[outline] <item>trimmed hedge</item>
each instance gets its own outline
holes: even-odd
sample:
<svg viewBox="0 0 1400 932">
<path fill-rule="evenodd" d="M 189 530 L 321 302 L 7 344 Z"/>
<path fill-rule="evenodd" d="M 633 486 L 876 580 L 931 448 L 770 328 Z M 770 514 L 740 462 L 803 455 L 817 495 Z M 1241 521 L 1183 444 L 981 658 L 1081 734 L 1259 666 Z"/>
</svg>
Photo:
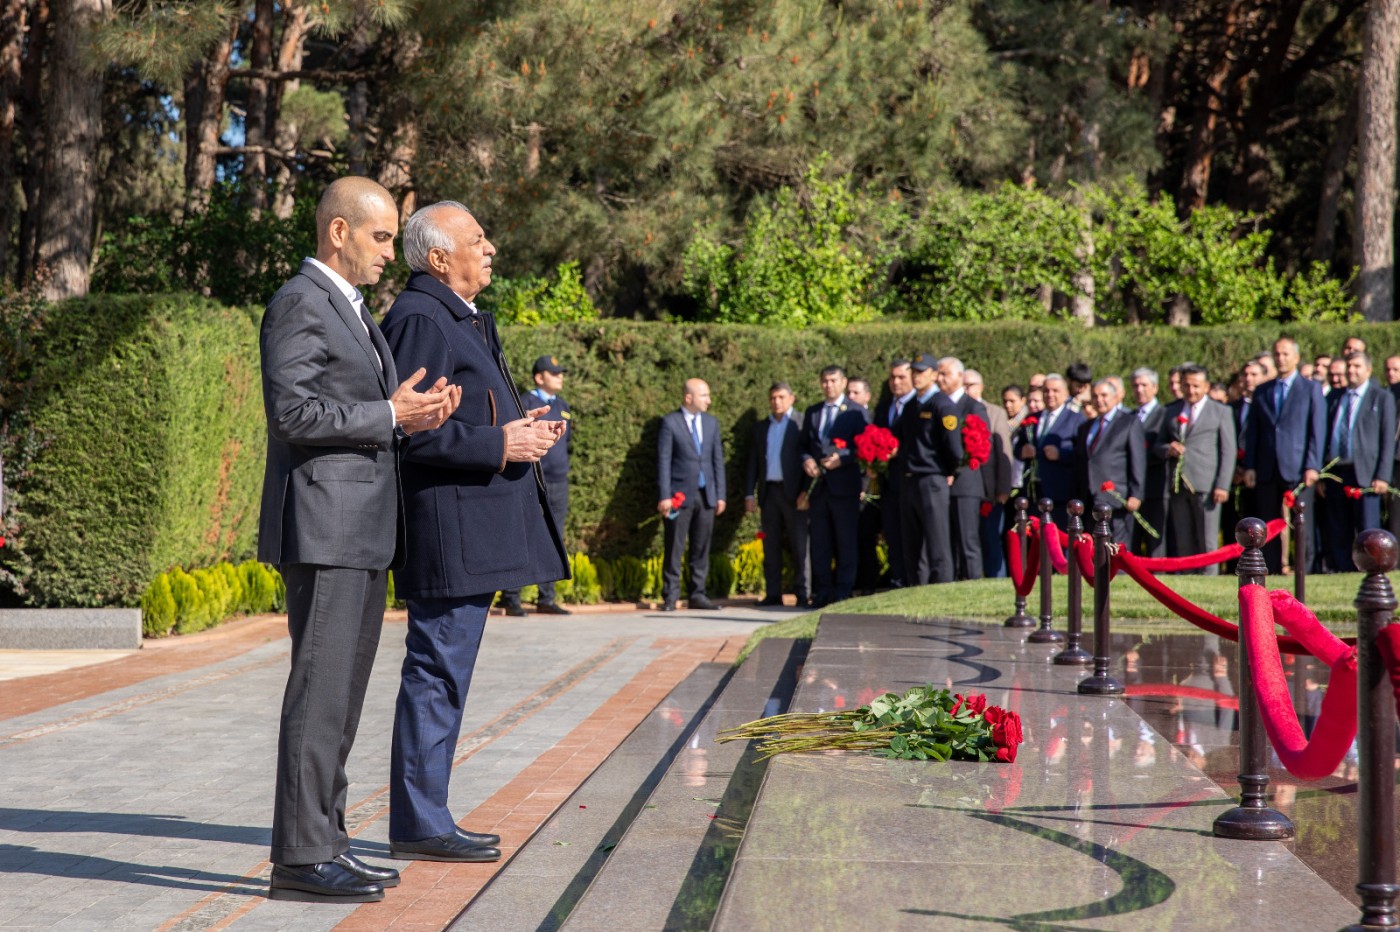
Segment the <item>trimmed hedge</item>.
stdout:
<svg viewBox="0 0 1400 932">
<path fill-rule="evenodd" d="M 265 439 L 256 344 L 258 315 L 189 296 L 95 297 L 43 308 L 40 324 L 22 341 L 0 326 L 0 358 L 25 360 L 21 375 L 0 372 L 9 510 L 0 529 L 10 541 L 0 552 L 0 602 L 52 605 L 135 604 L 156 575 L 177 566 L 196 567 L 253 555 Z M 975 324 L 895 323 L 797 330 L 735 325 L 682 325 L 606 320 L 576 324 L 504 327 L 504 339 L 517 375 L 526 379 L 534 357 L 557 355 L 569 369 L 564 391 L 573 409 L 571 503 L 567 534 L 570 550 L 587 553 L 597 574 L 580 591 L 582 598 L 659 598 L 660 522 L 638 527 L 656 512 L 655 445 L 660 416 L 679 405 L 682 381 L 697 376 L 711 382 L 715 414 L 725 426 L 730 508 L 716 526 L 714 591 L 753 591 L 761 586 L 761 561 L 744 551 L 757 529 L 757 517 L 744 515 L 740 485 L 752 427 L 766 412 L 767 386 L 777 379 L 792 383 L 803 406 L 817 399 L 817 370 L 834 361 L 879 384 L 888 359 L 917 352 L 955 355 L 982 371 L 990 390 L 1083 359 L 1099 374 L 1126 373 L 1138 364 L 1164 369 L 1192 358 L 1221 376 L 1285 331 L 1301 340 L 1305 355 L 1338 348 L 1347 334 L 1366 337 L 1377 360 L 1400 350 L 1400 325 L 1244 325 L 1209 328 L 1096 328 L 1015 322 Z"/>
<path fill-rule="evenodd" d="M 180 567 L 158 574 L 141 599 L 143 634 L 149 637 L 162 637 L 172 633 L 187 634 L 215 626 L 237 614 L 261 614 L 285 609 L 285 585 L 275 569 L 252 559 L 237 566 L 226 562 L 187 573 Z"/>
<path fill-rule="evenodd" d="M 189 296 L 122 297 L 96 296 L 47 307 L 26 359 L 30 379 L 12 393 L 5 414 L 10 442 L 3 451 L 14 512 L 6 517 L 12 540 L 0 553 L 0 585 L 12 593 L 8 600 L 33 605 L 135 605 L 153 578 L 169 568 L 243 559 L 254 554 L 265 440 L 257 351 L 257 320 L 252 314 Z"/>
</svg>

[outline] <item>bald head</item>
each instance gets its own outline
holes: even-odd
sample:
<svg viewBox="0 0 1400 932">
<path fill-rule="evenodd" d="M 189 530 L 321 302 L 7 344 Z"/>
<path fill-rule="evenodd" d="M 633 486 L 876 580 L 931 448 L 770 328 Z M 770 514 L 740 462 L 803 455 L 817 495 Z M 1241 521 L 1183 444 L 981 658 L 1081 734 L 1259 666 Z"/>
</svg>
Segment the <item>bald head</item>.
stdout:
<svg viewBox="0 0 1400 932">
<path fill-rule="evenodd" d="M 692 413 L 698 413 L 707 411 L 711 402 L 709 385 L 701 379 L 689 379 L 684 383 L 683 407 Z"/>
<path fill-rule="evenodd" d="M 398 213 L 393 198 L 385 188 L 368 178 L 347 176 L 332 183 L 323 194 L 316 211 L 317 242 L 317 258 L 354 286 L 376 283 L 382 274 L 384 266 L 394 258 L 393 240 L 398 230 Z"/>
</svg>

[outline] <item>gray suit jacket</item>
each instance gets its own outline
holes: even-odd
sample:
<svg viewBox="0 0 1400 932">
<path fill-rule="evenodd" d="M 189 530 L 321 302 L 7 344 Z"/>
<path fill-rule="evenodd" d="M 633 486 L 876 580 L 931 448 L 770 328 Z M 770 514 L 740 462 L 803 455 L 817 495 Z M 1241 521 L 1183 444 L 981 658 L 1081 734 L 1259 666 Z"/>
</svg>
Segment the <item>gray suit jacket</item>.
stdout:
<svg viewBox="0 0 1400 932">
<path fill-rule="evenodd" d="M 269 301 L 260 332 L 263 392 L 268 430 L 268 445 L 259 530 L 258 559 L 275 564 L 307 563 L 358 569 L 383 570 L 391 565 L 401 544 L 401 509 L 392 410 L 386 402 L 399 381 L 390 350 L 376 325 L 366 327 L 335 284 L 312 264 L 306 263 Z"/>
<path fill-rule="evenodd" d="M 1168 493 L 1170 494 L 1176 459 L 1164 456 L 1170 442 L 1181 440 L 1186 448 L 1184 474 L 1197 493 L 1207 495 L 1215 489 L 1230 490 L 1236 463 L 1237 444 L 1233 413 L 1229 407 L 1212 399 L 1207 399 L 1196 424 L 1188 426 L 1176 421 L 1186 410 L 1185 400 L 1179 400 L 1167 405 L 1156 445 L 1156 452 L 1166 460 Z M 1183 484 L 1182 493 L 1187 491 Z"/>
</svg>

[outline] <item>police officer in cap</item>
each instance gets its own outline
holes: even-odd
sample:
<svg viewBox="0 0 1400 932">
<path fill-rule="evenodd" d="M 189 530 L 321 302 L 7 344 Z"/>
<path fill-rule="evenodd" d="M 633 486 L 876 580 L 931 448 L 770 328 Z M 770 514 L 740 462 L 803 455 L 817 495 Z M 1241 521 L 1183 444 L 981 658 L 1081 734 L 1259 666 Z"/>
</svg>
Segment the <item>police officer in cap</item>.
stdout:
<svg viewBox="0 0 1400 932">
<path fill-rule="evenodd" d="M 547 406 L 549 411 L 537 420 L 571 421 L 570 405 L 558 394 L 562 389 L 565 370 L 554 356 L 547 355 L 538 357 L 533 366 L 534 388 L 521 397 L 526 410 Z M 569 450 L 573 433 L 571 424 L 563 437 L 550 448 L 540 461 L 551 509 L 557 526 L 563 533 L 568 509 Z M 572 613 L 555 600 L 555 584 L 551 582 L 540 583 L 536 610 L 544 614 L 567 615 Z M 520 589 L 505 591 L 502 596 L 506 614 L 523 618 L 527 613 L 521 603 Z"/>
</svg>

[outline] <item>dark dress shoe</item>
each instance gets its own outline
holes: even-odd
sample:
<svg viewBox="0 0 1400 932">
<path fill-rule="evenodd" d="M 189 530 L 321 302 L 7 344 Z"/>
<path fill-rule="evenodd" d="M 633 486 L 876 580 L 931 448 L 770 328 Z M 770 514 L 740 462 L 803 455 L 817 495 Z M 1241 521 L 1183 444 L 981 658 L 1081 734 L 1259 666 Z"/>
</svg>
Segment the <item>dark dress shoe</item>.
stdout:
<svg viewBox="0 0 1400 932">
<path fill-rule="evenodd" d="M 360 860 L 349 852 L 345 852 L 334 859 L 334 863 L 345 868 L 367 882 L 376 883 L 387 889 L 398 886 L 401 878 L 397 870 L 390 868 L 372 866 Z"/>
<path fill-rule="evenodd" d="M 573 612 L 554 602 L 541 602 L 536 605 L 536 611 L 541 614 L 562 615 L 571 615 Z"/>
<path fill-rule="evenodd" d="M 665 602 L 661 607 L 661 612 L 672 612 L 676 611 L 676 606 L 674 602 Z"/>
<path fill-rule="evenodd" d="M 455 834 L 464 841 L 469 844 L 475 846 L 498 846 L 501 840 L 500 836 L 496 834 L 471 832 L 457 827 Z"/>
<path fill-rule="evenodd" d="M 757 602 L 757 607 L 780 607 L 784 604 L 781 598 L 764 598 Z"/>
<path fill-rule="evenodd" d="M 347 903 L 376 902 L 384 899 L 384 889 L 381 884 L 367 881 L 341 864 L 332 861 L 309 865 L 273 865 L 268 898 L 274 900 L 320 903 Z"/>
<path fill-rule="evenodd" d="M 704 596 L 696 596 L 688 600 L 688 608 L 692 610 L 719 610 L 720 606 L 717 605 Z"/>
<path fill-rule="evenodd" d="M 526 617 L 529 613 L 520 605 L 516 605 L 508 604 L 504 606 L 505 615 L 515 617 Z"/>
<path fill-rule="evenodd" d="M 472 844 L 454 831 L 448 834 L 411 842 L 390 841 L 390 856 L 395 859 L 452 862 L 497 862 L 501 856 L 500 850 L 493 846 Z"/>
</svg>

